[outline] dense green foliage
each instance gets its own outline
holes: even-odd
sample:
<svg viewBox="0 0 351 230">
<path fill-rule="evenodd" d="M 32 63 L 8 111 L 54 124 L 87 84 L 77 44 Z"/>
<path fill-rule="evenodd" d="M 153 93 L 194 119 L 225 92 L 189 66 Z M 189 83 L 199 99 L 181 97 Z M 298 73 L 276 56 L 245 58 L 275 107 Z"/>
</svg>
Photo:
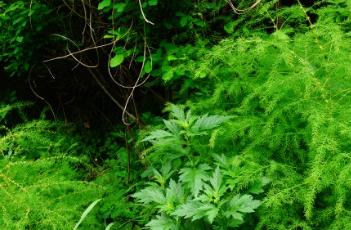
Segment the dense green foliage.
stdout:
<svg viewBox="0 0 351 230">
<path fill-rule="evenodd" d="M 5 70 L 11 73 L 11 75 L 19 75 L 29 70 L 30 66 L 35 63 L 32 61 L 38 58 L 38 53 L 47 43 L 43 35 L 46 33 L 50 25 L 54 23 L 52 18 L 49 15 L 52 10 L 49 6 L 40 2 L 34 2 L 34 4 L 29 1 L 0 1 L 0 28 L 1 32 L 0 39 L 1 43 L 0 48 L 1 52 L 0 57 L 0 61 L 5 64 Z"/>
<path fill-rule="evenodd" d="M 11 129 L 2 126 L 1 130 L 3 134 L 0 139 L 1 164 L 0 179 L 1 211 L 0 226 L 5 229 L 21 229 L 25 228 L 34 229 L 63 229 L 67 226 L 73 225 L 80 214 L 81 207 L 100 196 L 102 191 L 99 186 L 85 182 L 76 169 L 80 165 L 84 165 L 85 162 L 74 156 L 68 155 L 74 151 L 76 145 L 69 135 L 61 130 L 64 127 L 60 124 L 41 120 L 28 122 Z M 16 107 L 18 109 L 23 109 L 23 104 L 19 104 L 11 106 L 1 107 L 0 113 L 1 121 L 0 125 Z"/>
<path fill-rule="evenodd" d="M 219 227 L 236 227 L 244 222 L 244 214 L 253 212 L 260 205 L 260 201 L 253 199 L 252 195 L 244 194 L 250 192 L 254 194 L 262 192 L 264 178 L 260 178 L 245 189 L 241 189 L 243 185 L 237 182 L 240 177 L 240 169 L 235 169 L 226 156 L 217 154 L 210 136 L 210 131 L 231 118 L 229 116 L 193 116 L 190 110 L 185 113 L 182 108 L 170 104 L 166 109 L 170 110 L 172 119 L 163 121 L 168 131 L 161 129 L 152 132 L 142 141 L 149 141 L 153 144 L 145 153 L 146 160 L 150 161 L 156 183 L 152 183 L 148 187 L 133 195 L 145 205 L 151 205 L 150 210 L 154 205 L 160 214 L 146 225 L 153 229 L 196 229 L 203 229 L 208 224 Z M 206 221 L 189 222 L 185 219 L 191 219 L 192 221 L 204 219 Z M 176 175 L 178 182 L 173 180 Z"/>
<path fill-rule="evenodd" d="M 265 174 L 273 181 L 261 210 L 262 214 L 259 226 L 273 228 L 294 228 L 298 226 L 306 228 L 348 229 L 348 186 L 346 180 L 350 166 L 348 162 L 350 125 L 348 117 L 349 110 L 347 105 L 350 101 L 349 92 L 349 70 L 350 51 L 346 41 L 351 40 L 337 27 L 321 27 L 317 25 L 311 32 L 291 38 L 282 32 L 277 32 L 264 39 L 255 37 L 237 41 L 227 40 L 213 48 L 194 71 L 201 69 L 202 73 L 207 73 L 216 86 L 214 90 L 202 92 L 209 95 L 206 100 L 196 100 L 191 104 L 199 111 L 206 111 L 211 108 L 222 110 L 229 114 L 235 115 L 235 119 L 223 135 L 216 138 L 221 141 L 231 140 L 240 156 L 246 156 L 257 164 L 267 168 Z M 242 50 L 241 54 L 236 54 L 235 50 Z"/>
<path fill-rule="evenodd" d="M 61 1 L 0 1 L 0 64 L 8 76 L 0 76 L 0 128 L 0 229 L 216 229 L 351 229 L 351 162 L 350 120 L 351 84 L 351 4 L 350 0 L 290 1 L 269 0 L 256 2 L 220 0 L 216 1 L 105 0 Z M 109 108 L 110 101 L 120 112 Z"/>
</svg>

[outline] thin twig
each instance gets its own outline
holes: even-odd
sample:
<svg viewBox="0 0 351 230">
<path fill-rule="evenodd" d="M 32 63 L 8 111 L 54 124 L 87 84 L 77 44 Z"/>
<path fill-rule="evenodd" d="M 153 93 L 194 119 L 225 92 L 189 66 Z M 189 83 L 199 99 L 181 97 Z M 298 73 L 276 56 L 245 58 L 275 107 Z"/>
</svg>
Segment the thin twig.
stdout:
<svg viewBox="0 0 351 230">
<path fill-rule="evenodd" d="M 234 5 L 232 1 L 233 0 L 226 0 L 230 6 L 236 14 L 242 14 L 255 8 L 262 0 L 258 0 L 249 7 L 245 9 L 239 9 L 236 7 Z"/>
<path fill-rule="evenodd" d="M 53 115 L 55 121 L 56 119 L 57 121 L 57 118 L 54 112 L 53 108 L 49 102 L 43 97 L 40 96 L 34 89 L 31 82 L 31 78 L 32 72 L 35 66 L 32 66 L 29 71 L 28 78 L 28 82 L 30 89 L 35 96 L 46 103 L 49 107 L 49 108 L 51 111 Z"/>
<path fill-rule="evenodd" d="M 100 87 L 105 93 L 119 108 L 123 110 L 125 114 L 126 114 L 133 120 L 137 120 L 137 118 L 133 115 L 127 111 L 124 110 L 124 106 L 121 105 L 111 94 L 101 82 L 96 75 L 91 69 L 88 69 L 89 73 L 93 76 L 94 80 L 97 82 Z"/>
<path fill-rule="evenodd" d="M 139 74 L 138 78 L 135 83 L 131 90 L 131 92 L 128 97 L 126 101 L 124 109 L 122 115 L 122 121 L 125 125 L 129 125 L 131 124 L 126 121 L 125 116 L 126 110 L 132 97 L 133 97 L 135 89 L 139 87 L 143 84 L 149 79 L 150 75 L 150 73 L 140 84 L 139 82 L 142 76 L 146 60 L 146 56 L 147 50 L 149 51 L 151 62 L 151 67 L 152 65 L 152 59 L 149 48 L 148 47 L 146 37 L 144 37 L 144 56 L 141 68 Z"/>
<path fill-rule="evenodd" d="M 138 0 L 140 8 L 141 13 L 143 17 L 144 21 L 152 25 L 153 25 L 155 24 L 147 19 L 143 10 L 141 0 Z"/>
<path fill-rule="evenodd" d="M 70 52 L 70 53 L 66 55 L 60 56 L 54 58 L 43 60 L 43 62 L 50 62 L 56 60 L 65 59 L 74 55 L 86 52 L 91 50 L 95 50 L 101 48 L 113 45 L 116 41 L 112 41 L 112 42 L 97 46 L 85 48 L 86 49 L 79 50 L 74 52 Z M 64 38 L 66 40 L 68 40 L 72 41 L 72 40 L 62 35 L 56 34 L 53 35 L 58 36 Z"/>
</svg>

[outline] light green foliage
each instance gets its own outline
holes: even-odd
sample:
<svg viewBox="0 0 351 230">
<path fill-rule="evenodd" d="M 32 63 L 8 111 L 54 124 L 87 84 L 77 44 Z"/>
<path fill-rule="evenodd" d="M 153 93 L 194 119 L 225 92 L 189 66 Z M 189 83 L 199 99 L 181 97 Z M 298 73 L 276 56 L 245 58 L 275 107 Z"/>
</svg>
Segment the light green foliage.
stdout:
<svg viewBox="0 0 351 230">
<path fill-rule="evenodd" d="M 84 24 L 83 38 L 92 43 L 77 42 L 78 46 L 100 45 L 99 66 L 110 66 L 122 82 L 128 83 L 138 75 L 152 75 L 145 87 L 158 85 L 162 81 L 168 86 L 165 100 L 174 102 L 165 105 L 170 117 L 165 120 L 149 114 L 142 117 L 140 124 L 146 125 L 137 136 L 131 126 L 94 139 L 89 137 L 84 141 L 71 132 L 70 127 L 59 122 L 26 119 L 23 115 L 26 104 L 16 103 L 0 107 L 0 229 L 64 229 L 76 226 L 80 229 L 140 229 L 142 225 L 150 229 L 291 229 L 351 229 L 351 181 L 350 147 L 351 57 L 351 2 L 347 0 L 307 1 L 288 1 L 268 0 L 251 7 L 254 1 L 232 1 L 235 7 L 230 7 L 228 1 L 150 0 L 132 1 L 99 0 L 95 1 L 82 1 L 87 10 L 72 7 L 72 15 L 90 12 L 93 20 L 72 21 L 64 26 L 66 33 Z M 41 35 L 50 22 L 45 19 L 53 9 L 45 1 L 0 1 L 0 38 L 0 60 L 10 73 L 27 71 L 36 51 L 46 42 L 41 42 Z M 113 44 L 110 60 L 101 60 L 106 49 L 111 47 L 106 43 Z M 104 70 L 96 69 L 106 86 L 110 86 Z M 89 63 L 90 53 L 84 59 L 83 52 L 76 55 L 79 60 Z M 72 33 L 74 42 L 80 39 L 80 34 Z M 84 37 L 90 29 L 94 36 Z M 76 1 L 68 1 L 70 7 Z"/>
<path fill-rule="evenodd" d="M 89 218 L 96 218 L 95 227 L 101 229 L 108 228 L 112 230 L 122 230 L 137 229 L 145 223 L 146 215 L 141 214 L 144 210 L 132 200 L 131 195 L 137 190 L 137 185 L 143 181 L 140 175 L 143 168 L 137 159 L 135 152 L 130 153 L 128 148 L 125 145 L 127 141 L 132 146 L 134 134 L 130 136 L 124 132 L 122 126 L 118 126 L 103 137 L 94 135 L 84 139 L 89 143 L 83 142 L 79 142 L 82 147 L 81 152 L 89 156 L 93 162 L 87 176 L 92 182 L 102 188 L 101 200 L 93 209 L 82 223 L 83 226 L 77 229 L 84 229 L 85 224 L 89 224 Z M 100 160 L 105 156 L 106 160 Z"/>
<path fill-rule="evenodd" d="M 0 206 L 0 229 L 62 229 L 73 228 L 75 223 L 79 220 L 80 214 L 89 203 L 101 196 L 102 192 L 102 186 L 82 180 L 81 174 L 88 169 L 86 161 L 73 155 L 76 146 L 74 137 L 68 135 L 69 131 L 60 123 L 50 122 L 42 120 L 27 122 L 10 129 L 2 125 L 0 137 L 0 195 L 1 199 Z M 18 103 L 0 107 L 1 115 L 0 124 L 5 124 L 9 114 L 28 105 L 28 103 Z M 86 224 L 94 225 L 94 216 Z"/>
<path fill-rule="evenodd" d="M 220 155 L 208 145 L 211 134 L 224 123 L 230 120 L 231 116 L 207 115 L 201 116 L 193 115 L 190 110 L 186 111 L 180 106 L 169 104 L 165 110 L 170 112 L 170 119 L 164 121 L 164 125 L 167 130 L 159 129 L 151 132 L 143 141 L 151 142 L 152 146 L 148 149 L 145 157 L 151 160 L 152 165 L 150 169 L 156 182 L 151 182 L 149 186 L 134 194 L 137 200 L 157 212 L 157 216 L 149 222 L 146 226 L 152 229 L 192 229 L 198 226 L 237 227 L 244 222 L 246 214 L 253 212 L 262 203 L 254 199 L 249 190 L 250 186 L 243 186 L 241 189 L 236 181 L 240 175 L 233 172 L 227 173 L 234 166 L 227 156 Z M 260 183 L 259 190 L 267 183 Z M 262 178 L 258 176 L 254 178 L 259 182 Z"/>
<path fill-rule="evenodd" d="M 79 160 L 72 158 L 61 156 L 47 158 L 41 158 L 40 160 L 32 161 L 0 159 L 0 190 L 1 202 L 0 207 L 1 211 L 0 218 L 0 225 L 2 229 L 23 229 L 27 228 L 34 229 L 62 229 L 73 228 L 85 206 L 98 197 L 100 188 L 98 186 L 77 180 L 79 177 L 73 166 L 79 164 Z"/>
<path fill-rule="evenodd" d="M 157 163 L 157 159 L 166 160 L 170 159 L 179 161 L 179 158 L 186 157 L 190 160 L 193 161 L 192 157 L 199 154 L 205 158 L 211 156 L 205 151 L 197 151 L 201 149 L 200 145 L 207 145 L 208 137 L 213 129 L 218 127 L 221 124 L 227 121 L 232 117 L 228 116 L 221 116 L 217 115 L 207 116 L 209 115 L 199 116 L 193 115 L 189 109 L 186 113 L 182 107 L 171 104 L 169 104 L 165 110 L 170 112 L 170 120 L 164 120 L 164 123 L 166 130 L 160 129 L 153 131 L 146 137 L 142 140 L 151 142 L 153 145 L 145 152 L 154 152 L 148 156 L 152 158 L 156 164 Z"/>
<path fill-rule="evenodd" d="M 191 73 L 190 77 L 198 86 L 198 95 L 203 97 L 192 97 L 187 104 L 196 112 L 206 112 L 210 110 L 220 114 L 230 114 L 235 116 L 216 137 L 217 144 L 222 146 L 224 152 L 234 149 L 240 154 L 241 162 L 251 164 L 251 175 L 255 170 L 262 171 L 271 181 L 266 197 L 258 212 L 259 218 L 257 229 L 348 229 L 351 225 L 344 219 L 350 219 L 350 185 L 345 178 L 350 176 L 350 126 L 349 115 L 351 71 L 349 62 L 351 58 L 350 39 L 350 13 L 346 13 L 350 3 L 343 1 L 331 1 L 330 6 L 314 10 L 319 17 L 317 22 L 293 33 L 288 26 L 269 35 L 255 34 L 246 37 L 224 40 L 207 51 L 205 56 L 202 52 L 195 58 L 181 64 L 178 68 L 187 68 Z M 300 10 L 302 16 L 307 8 L 298 7 L 294 10 Z M 230 140 L 233 145 L 227 145 Z M 205 87 L 212 84 L 214 87 Z"/>
<path fill-rule="evenodd" d="M 83 213 L 81 216 L 80 220 L 75 224 L 77 225 L 75 225 L 73 230 L 77 230 L 78 228 L 87 217 L 88 215 L 93 209 L 101 200 L 102 199 L 98 199 L 91 203 Z"/>
<path fill-rule="evenodd" d="M 17 158 L 21 156 L 30 159 L 35 159 L 40 157 L 51 156 L 57 153 L 67 153 L 71 150 L 77 147 L 77 143 L 72 137 L 65 135 L 64 126 L 60 123 L 50 122 L 41 120 L 39 121 L 34 121 L 19 125 L 13 129 L 8 132 L 5 136 L 1 137 L 0 142 L 0 152 L 2 156 L 9 157 L 15 154 Z"/>
</svg>

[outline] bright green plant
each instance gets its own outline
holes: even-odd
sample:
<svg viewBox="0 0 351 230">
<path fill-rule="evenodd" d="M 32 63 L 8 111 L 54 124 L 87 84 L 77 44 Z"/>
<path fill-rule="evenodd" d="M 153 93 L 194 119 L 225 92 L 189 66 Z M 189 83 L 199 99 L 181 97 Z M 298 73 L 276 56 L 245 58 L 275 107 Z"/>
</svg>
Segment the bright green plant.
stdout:
<svg viewBox="0 0 351 230">
<path fill-rule="evenodd" d="M 35 159 L 40 157 L 49 156 L 56 153 L 60 153 L 68 152 L 75 149 L 78 144 L 75 139 L 67 135 L 68 132 L 65 133 L 65 128 L 62 123 L 48 122 L 50 121 L 41 120 L 39 121 L 33 121 L 24 123 L 17 126 L 13 129 L 8 131 L 5 135 L 1 137 L 0 142 L 0 153 L 4 156 L 9 157 L 13 155 L 20 156 L 30 159 Z"/>
<path fill-rule="evenodd" d="M 87 183 L 79 180 L 79 176 L 75 169 L 80 163 L 80 160 L 71 157 L 61 156 L 55 156 L 34 161 L 18 160 L 4 158 L 0 159 L 0 191 L 1 201 L 0 208 L 1 212 L 0 217 L 0 227 L 3 229 L 60 229 L 73 228 L 75 224 L 79 219 L 81 211 L 92 201 L 101 195 L 101 188 L 93 184 Z M 87 223 L 93 224 L 92 219 Z"/>
<path fill-rule="evenodd" d="M 133 195 L 140 202 L 147 206 L 151 206 L 157 209 L 158 215 L 146 225 L 151 229 L 200 229 L 205 226 L 220 227 L 237 227 L 244 222 L 244 217 L 249 213 L 254 212 L 261 202 L 254 199 L 252 195 L 246 194 L 235 194 L 232 189 L 235 185 L 221 174 L 221 171 L 218 166 L 210 176 L 210 172 L 214 170 L 208 165 L 202 164 L 197 167 L 185 167 L 180 170 L 179 181 L 170 180 L 168 186 L 162 188 L 162 184 L 155 183 Z M 157 179 L 163 179 L 157 171 L 156 173 Z"/>
<path fill-rule="evenodd" d="M 219 114 L 198 116 L 178 105 L 169 104 L 166 109 L 171 116 L 160 125 L 158 117 L 150 115 L 139 124 L 150 122 L 152 128 L 141 131 L 141 141 L 135 146 L 135 132 L 128 127 L 125 132 L 119 130 L 102 137 L 81 139 L 87 132 L 71 131 L 70 125 L 41 119 L 33 121 L 23 114 L 26 104 L 18 103 L 0 106 L 0 198 L 0 229 L 13 229 L 139 229 L 141 225 L 153 229 L 331 229 L 350 229 L 351 208 L 350 115 L 351 5 L 349 0 L 307 1 L 257 1 L 254 8 L 251 1 L 233 1 L 232 8 L 226 0 L 212 1 L 158 1 L 154 0 L 128 1 L 99 0 L 91 1 L 64 1 L 73 15 L 69 25 L 63 25 L 65 34 L 59 36 L 69 43 L 66 48 L 77 42 L 76 48 L 99 46 L 99 59 L 111 51 L 109 60 L 99 62 L 99 68 L 92 68 L 104 82 L 107 90 L 111 89 L 104 70 L 98 69 L 107 65 L 119 76 L 128 76 L 124 78 L 112 78 L 130 83 L 137 76 L 153 76 L 150 86 L 163 81 L 169 84 L 169 99 L 185 104 L 196 114 Z M 48 1 L 20 1 L 0 1 L 0 61 L 11 74 L 26 72 L 36 58 L 47 37 L 42 35 L 47 32 L 49 15 L 53 10 Z M 80 50 L 76 57 L 89 64 L 91 53 Z M 82 33 L 70 32 L 70 26 L 87 25 Z M 83 33 L 84 42 L 77 41 Z"/>
<path fill-rule="evenodd" d="M 314 10 L 319 19 L 313 25 L 308 23 L 304 29 L 293 31 L 290 27 L 282 28 L 271 34 L 253 34 L 247 37 L 226 39 L 208 51 L 206 56 L 202 51 L 198 57 L 188 56 L 190 60 L 181 64 L 179 68 L 186 68 L 192 73 L 187 76 L 198 85 L 195 96 L 188 100 L 188 105 L 199 114 L 210 110 L 218 114 L 230 114 L 235 116 L 217 136 L 216 141 L 225 150 L 236 149 L 243 161 L 252 164 L 251 172 L 260 171 L 271 180 L 266 196 L 257 213 L 259 217 L 256 228 L 261 229 L 350 229 L 350 191 L 350 184 L 344 179 L 350 175 L 350 164 L 348 159 L 350 152 L 350 122 L 348 118 L 350 98 L 350 40 L 350 11 L 346 12 L 350 5 L 347 1 L 330 1 L 328 6 Z M 307 15 L 303 12 L 311 9 L 300 7 L 301 15 Z M 228 145 L 229 140 L 233 145 Z"/>
<path fill-rule="evenodd" d="M 101 196 L 103 190 L 101 186 L 85 180 L 83 175 L 88 173 L 90 167 L 82 157 L 76 157 L 77 140 L 62 123 L 42 120 L 38 121 L 27 121 L 12 128 L 8 128 L 6 120 L 10 119 L 9 114 L 15 115 L 29 103 L 19 103 L 0 107 L 0 122 L 1 126 L 0 141 L 0 194 L 1 198 L 0 207 L 0 229 L 61 229 L 72 228 L 79 219 L 80 213 L 88 204 Z M 87 224 L 94 226 L 94 216 L 88 218 Z"/>
<path fill-rule="evenodd" d="M 143 141 L 151 142 L 152 146 L 147 150 L 146 157 L 152 165 L 151 169 L 155 182 L 150 182 L 149 186 L 134 194 L 135 199 L 147 206 L 146 210 L 152 213 L 156 211 L 158 215 L 151 220 L 146 226 L 152 229 L 202 229 L 206 226 L 229 227 L 237 227 L 243 223 L 246 215 L 253 212 L 262 203 L 252 197 L 249 188 L 239 189 L 236 180 L 237 175 L 230 170 L 234 165 L 228 161 L 233 155 L 226 156 L 217 154 L 211 147 L 210 137 L 220 125 L 228 121 L 230 116 L 209 115 L 197 116 L 192 114 L 190 110 L 186 112 L 182 107 L 170 104 L 166 110 L 170 112 L 170 120 L 164 120 L 165 129 L 159 129 L 151 132 Z M 259 185 L 260 192 L 265 182 Z"/>
</svg>

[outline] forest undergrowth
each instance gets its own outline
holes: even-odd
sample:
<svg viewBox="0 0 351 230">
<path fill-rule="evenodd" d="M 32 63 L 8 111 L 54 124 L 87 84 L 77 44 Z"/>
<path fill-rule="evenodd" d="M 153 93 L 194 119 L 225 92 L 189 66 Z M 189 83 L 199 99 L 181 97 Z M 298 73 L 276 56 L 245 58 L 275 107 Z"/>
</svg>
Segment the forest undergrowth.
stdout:
<svg viewBox="0 0 351 230">
<path fill-rule="evenodd" d="M 14 84 L 3 83 L 0 101 L 0 229 L 152 229 L 156 230 L 197 229 L 305 229 L 351 229 L 351 106 L 351 2 L 347 0 L 295 1 L 191 1 L 137 1 L 85 0 L 81 2 L 64 1 L 63 5 L 54 1 L 0 1 L 0 62 L 5 71 L 0 82 L 12 82 L 4 79 L 25 79 Z"/>
</svg>

